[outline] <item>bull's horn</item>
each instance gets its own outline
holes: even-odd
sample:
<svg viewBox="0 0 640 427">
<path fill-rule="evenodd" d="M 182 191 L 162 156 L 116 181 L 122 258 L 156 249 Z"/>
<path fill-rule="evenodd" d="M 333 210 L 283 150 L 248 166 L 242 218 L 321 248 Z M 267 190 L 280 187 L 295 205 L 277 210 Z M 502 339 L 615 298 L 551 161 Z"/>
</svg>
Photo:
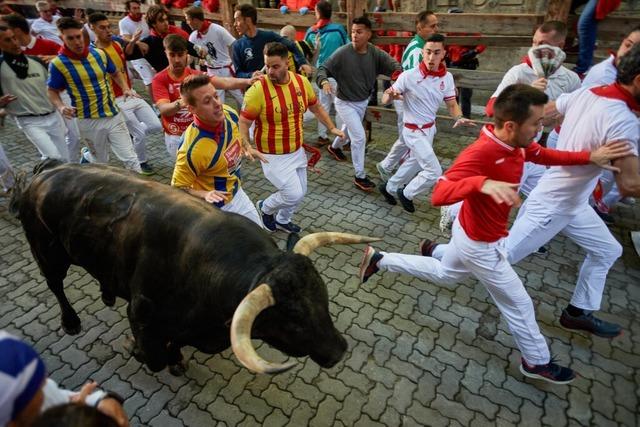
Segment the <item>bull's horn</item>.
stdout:
<svg viewBox="0 0 640 427">
<path fill-rule="evenodd" d="M 236 309 L 233 316 L 231 327 L 231 342 L 233 351 L 236 356 L 243 365 L 250 370 L 257 373 L 277 373 L 285 371 L 294 366 L 297 362 L 290 362 L 282 364 L 267 362 L 258 355 L 253 346 L 251 340 L 251 336 L 252 326 L 255 319 L 263 310 L 275 304 L 270 286 L 266 284 L 261 284 L 253 290 L 244 298 Z"/>
<path fill-rule="evenodd" d="M 369 237 L 346 233 L 336 232 L 319 232 L 317 233 L 309 234 L 298 241 L 294 247 L 292 252 L 307 256 L 316 249 L 320 247 L 332 244 L 348 244 L 369 243 L 382 240 L 379 238 Z"/>
</svg>

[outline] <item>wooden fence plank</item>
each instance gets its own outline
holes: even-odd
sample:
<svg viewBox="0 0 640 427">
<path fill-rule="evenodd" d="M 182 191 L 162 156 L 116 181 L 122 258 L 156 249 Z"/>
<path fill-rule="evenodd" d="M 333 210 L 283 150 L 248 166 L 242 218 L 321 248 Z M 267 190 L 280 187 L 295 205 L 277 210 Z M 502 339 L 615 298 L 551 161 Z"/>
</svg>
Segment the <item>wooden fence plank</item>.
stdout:
<svg viewBox="0 0 640 427">
<path fill-rule="evenodd" d="M 463 45 L 465 46 L 483 44 L 492 47 L 526 47 L 531 45 L 531 36 L 507 36 L 497 35 L 489 36 L 476 37 L 472 36 L 452 36 L 446 38 L 446 44 L 452 44 Z M 394 44 L 405 45 L 409 43 L 412 37 L 374 36 L 372 40 L 376 45 L 383 44 Z"/>
</svg>

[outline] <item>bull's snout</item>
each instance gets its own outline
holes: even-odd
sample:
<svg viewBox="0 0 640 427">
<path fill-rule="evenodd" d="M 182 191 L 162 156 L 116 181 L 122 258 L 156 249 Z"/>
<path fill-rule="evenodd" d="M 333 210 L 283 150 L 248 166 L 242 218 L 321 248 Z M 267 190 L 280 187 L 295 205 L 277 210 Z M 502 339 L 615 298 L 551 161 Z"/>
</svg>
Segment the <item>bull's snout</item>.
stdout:
<svg viewBox="0 0 640 427">
<path fill-rule="evenodd" d="M 337 364 L 343 357 L 348 347 L 346 340 L 336 331 L 336 337 L 332 340 L 332 344 L 327 345 L 323 348 L 324 352 L 321 354 L 312 354 L 311 357 L 316 363 L 324 368 L 330 368 Z"/>
</svg>

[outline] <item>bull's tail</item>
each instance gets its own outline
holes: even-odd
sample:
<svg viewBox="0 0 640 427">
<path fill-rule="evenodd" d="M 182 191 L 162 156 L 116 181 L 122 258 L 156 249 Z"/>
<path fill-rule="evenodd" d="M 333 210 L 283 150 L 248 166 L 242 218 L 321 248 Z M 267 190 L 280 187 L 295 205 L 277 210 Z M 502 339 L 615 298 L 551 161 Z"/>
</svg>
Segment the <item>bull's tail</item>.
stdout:
<svg viewBox="0 0 640 427">
<path fill-rule="evenodd" d="M 11 191 L 11 197 L 9 203 L 9 213 L 18 219 L 19 215 L 20 204 L 24 190 L 26 186 L 27 177 L 26 176 L 26 172 L 21 171 L 15 175 L 15 183 Z"/>
</svg>

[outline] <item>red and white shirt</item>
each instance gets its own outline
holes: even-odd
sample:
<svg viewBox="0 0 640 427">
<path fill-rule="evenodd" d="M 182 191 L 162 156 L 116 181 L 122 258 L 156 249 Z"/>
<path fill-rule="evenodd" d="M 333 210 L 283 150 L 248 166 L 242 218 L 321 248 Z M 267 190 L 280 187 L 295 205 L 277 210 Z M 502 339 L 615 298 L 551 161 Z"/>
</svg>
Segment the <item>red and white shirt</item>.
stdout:
<svg viewBox="0 0 640 427">
<path fill-rule="evenodd" d="M 201 74 L 201 72 L 187 67 L 182 75 L 178 78 L 170 74 L 168 68 L 156 74 L 152 81 L 152 88 L 153 98 L 158 105 L 163 102 L 174 102 L 180 98 L 180 86 L 182 82 L 187 76 L 195 74 Z M 182 135 L 186 129 L 193 121 L 193 116 L 185 106 L 179 110 L 176 114 L 169 116 L 161 115 L 162 123 L 165 133 L 178 136 Z"/>
<path fill-rule="evenodd" d="M 31 40 L 26 46 L 22 46 L 21 48 L 24 54 L 37 56 L 42 55 L 57 55 L 61 47 L 61 45 L 51 40 L 46 39 L 38 36 L 31 36 Z"/>
<path fill-rule="evenodd" d="M 393 85 L 393 89 L 403 94 L 404 122 L 420 126 L 435 122 L 437 111 L 442 102 L 456 98 L 455 84 L 453 77 L 442 64 L 440 70 L 434 73 L 428 73 L 422 61 L 419 66 L 403 72 Z"/>
<path fill-rule="evenodd" d="M 640 122 L 631 109 L 634 102 L 629 92 L 626 102 L 622 91 L 616 94 L 615 89 L 622 90 L 617 84 L 586 89 L 562 96 L 556 102 L 556 107 L 564 118 L 557 145 L 559 150 L 578 151 L 585 150 L 592 151 L 610 141 L 628 141 L 633 147 L 634 154 L 638 156 L 638 141 L 640 137 Z M 588 200 L 603 170 L 594 164 L 577 168 L 573 167 L 557 166 L 549 168 L 541 178 L 536 188 L 531 192 L 529 199 L 535 200 L 547 207 L 550 211 L 564 215 L 571 215 L 588 208 Z"/>
<path fill-rule="evenodd" d="M 528 161 L 545 165 L 560 164 L 569 165 L 588 164 L 590 152 L 563 152 L 545 148 L 534 142 L 525 148 L 512 147 L 495 136 L 493 125 L 486 125 L 482 130 L 478 139 L 461 152 L 452 165 L 438 180 L 433 190 L 432 201 L 433 206 L 450 205 L 464 200 L 458 218 L 467 236 L 473 240 L 483 242 L 494 242 L 508 235 L 507 226 L 511 207 L 504 203 L 498 204 L 491 197 L 480 192 L 485 180 L 489 179 L 517 184 L 521 181 L 524 162 Z"/>
</svg>

